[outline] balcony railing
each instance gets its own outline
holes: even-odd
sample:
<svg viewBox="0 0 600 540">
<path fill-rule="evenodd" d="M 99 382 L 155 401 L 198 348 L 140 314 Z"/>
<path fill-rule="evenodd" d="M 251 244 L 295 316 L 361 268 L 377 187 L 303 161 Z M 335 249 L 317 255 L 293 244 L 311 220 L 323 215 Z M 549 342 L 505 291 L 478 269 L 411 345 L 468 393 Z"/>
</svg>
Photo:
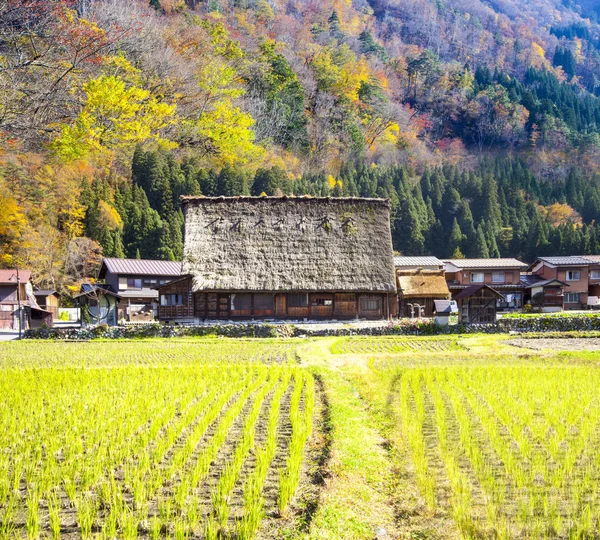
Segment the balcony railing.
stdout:
<svg viewBox="0 0 600 540">
<path fill-rule="evenodd" d="M 544 296 L 544 300 L 543 305 L 549 307 L 553 307 L 562 306 L 564 301 L 564 296 L 562 295 L 556 295 L 552 296 Z"/>
</svg>

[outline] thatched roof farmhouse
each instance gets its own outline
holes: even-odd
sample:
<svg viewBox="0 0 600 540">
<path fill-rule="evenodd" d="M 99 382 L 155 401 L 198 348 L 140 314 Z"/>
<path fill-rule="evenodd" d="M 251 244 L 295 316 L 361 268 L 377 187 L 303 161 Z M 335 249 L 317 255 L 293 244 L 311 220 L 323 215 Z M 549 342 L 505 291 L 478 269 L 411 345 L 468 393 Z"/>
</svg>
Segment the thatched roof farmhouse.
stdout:
<svg viewBox="0 0 600 540">
<path fill-rule="evenodd" d="M 388 201 L 380 199 L 286 197 L 182 197 L 182 204 L 185 217 L 185 241 L 182 278 L 172 284 L 178 291 L 172 294 L 167 286 L 161 288 L 161 304 L 166 308 L 179 302 L 178 294 L 184 294 L 188 287 L 195 305 L 179 308 L 180 318 L 322 318 L 387 317 L 395 313 L 395 297 L 396 289 Z M 163 309 L 163 319 L 176 319 L 177 309 Z"/>
</svg>

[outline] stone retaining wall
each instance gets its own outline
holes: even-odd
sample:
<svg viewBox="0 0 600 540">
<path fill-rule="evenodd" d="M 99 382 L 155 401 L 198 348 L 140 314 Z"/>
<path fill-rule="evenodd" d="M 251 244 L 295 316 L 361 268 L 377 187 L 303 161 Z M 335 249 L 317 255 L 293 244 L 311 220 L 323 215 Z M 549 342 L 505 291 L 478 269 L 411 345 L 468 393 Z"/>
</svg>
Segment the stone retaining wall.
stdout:
<svg viewBox="0 0 600 540">
<path fill-rule="evenodd" d="M 86 328 L 60 328 L 28 330 L 24 337 L 32 339 L 77 340 L 104 339 L 129 339 L 214 336 L 263 338 L 274 337 L 288 337 L 353 336 L 360 335 L 375 336 L 398 335 L 444 335 L 478 333 L 524 333 L 535 332 L 539 333 L 556 332 L 591 331 L 600 330 L 600 316 L 560 316 L 541 316 L 539 317 L 520 317 L 501 319 L 496 324 L 467 326 L 463 325 L 440 326 L 431 320 L 403 320 L 379 327 L 338 327 L 311 329 L 306 327 L 302 328 L 287 324 L 278 325 L 268 324 L 220 324 L 201 326 L 167 326 L 158 324 L 121 327 L 109 327 L 105 325 Z"/>
</svg>

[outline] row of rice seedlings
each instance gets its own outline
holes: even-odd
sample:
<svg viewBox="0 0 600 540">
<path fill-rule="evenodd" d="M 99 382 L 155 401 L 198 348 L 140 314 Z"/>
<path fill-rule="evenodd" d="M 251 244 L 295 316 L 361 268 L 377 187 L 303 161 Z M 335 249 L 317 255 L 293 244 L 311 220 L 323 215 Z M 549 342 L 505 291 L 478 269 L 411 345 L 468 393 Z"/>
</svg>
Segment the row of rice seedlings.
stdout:
<svg viewBox="0 0 600 540">
<path fill-rule="evenodd" d="M 292 393 L 290 407 L 290 420 L 292 428 L 292 433 L 285 468 L 280 471 L 280 482 L 278 504 L 280 513 L 284 513 L 299 484 L 301 467 L 306 443 L 312 432 L 315 397 L 314 379 L 309 372 L 297 370 L 294 375 L 294 389 Z M 304 387 L 304 405 L 301 409 L 301 400 Z"/>
<path fill-rule="evenodd" d="M 336 342 L 332 345 L 331 350 L 332 354 L 365 354 L 388 353 L 399 353 L 411 351 L 438 352 L 459 348 L 458 344 L 454 341 L 446 339 L 442 340 L 432 340 L 409 338 L 377 338 L 373 339 L 343 339 Z"/>
<path fill-rule="evenodd" d="M 190 500 L 195 501 L 193 492 L 205 479 L 210 469 L 211 464 L 216 460 L 219 452 L 226 440 L 231 427 L 242 411 L 249 397 L 253 394 L 252 408 L 258 400 L 262 403 L 261 395 L 266 392 L 276 383 L 278 370 L 271 370 L 269 381 L 265 384 L 267 371 L 265 371 L 265 377 L 261 377 L 261 385 L 254 385 L 245 392 L 246 397 L 238 402 L 228 410 L 221 420 L 207 447 L 202 450 L 192 467 L 187 469 L 185 475 L 181 474 L 181 481 L 174 494 L 175 504 L 182 517 L 181 529 L 187 533 L 196 531 L 199 524 L 199 516 L 194 504 L 190 504 Z M 219 522 L 212 515 L 204 522 L 204 532 L 207 537 L 212 538 L 219 534 L 220 526 Z"/>
<path fill-rule="evenodd" d="M 476 436 L 471 417 L 463 402 L 463 394 L 447 379 L 448 372 L 437 372 L 436 383 L 448 398 L 455 418 L 459 428 L 459 447 L 455 449 L 464 453 L 468 459 L 478 481 L 485 494 L 486 515 L 488 524 L 499 538 L 506 538 L 508 534 L 507 525 L 500 514 L 499 507 L 503 504 L 506 494 L 502 479 L 496 477 L 496 472 L 492 464 L 482 450 L 483 442 Z"/>
<path fill-rule="evenodd" d="M 599 404 L 596 398 L 587 398 L 589 381 L 580 377 L 582 371 L 548 370 L 503 370 L 496 371 L 490 379 L 488 374 L 482 375 L 481 370 L 471 371 L 468 378 L 462 373 L 450 371 L 452 384 L 466 401 L 486 432 L 492 445 L 503 462 L 507 474 L 517 489 L 514 494 L 518 509 L 516 518 L 523 533 L 534 536 L 547 534 L 586 537 L 594 528 L 594 514 L 598 515 L 597 470 L 594 464 L 597 454 L 596 445 L 589 441 L 599 438 Z M 531 425 L 523 425 L 524 436 L 532 439 L 527 455 L 521 450 L 514 454 L 514 442 L 501 434 L 496 414 L 507 416 L 502 397 L 496 395 L 503 387 L 519 386 L 512 393 L 513 404 L 525 402 L 524 407 L 532 409 L 531 401 L 535 403 L 539 412 L 533 417 Z M 557 442 L 557 425 L 570 423 L 570 430 L 561 430 L 564 438 Z M 564 400 L 566 404 L 571 403 L 571 410 L 557 413 L 557 404 Z M 569 501 L 565 507 L 561 501 Z"/>
<path fill-rule="evenodd" d="M 277 437 L 281 403 L 283 397 L 288 389 L 291 375 L 289 371 L 285 371 L 282 375 L 282 381 L 273 396 L 271 401 L 268 419 L 267 434 L 264 446 L 256 450 L 256 461 L 254 469 L 247 479 L 244 486 L 244 504 L 242 517 L 237 523 L 237 537 L 241 540 L 250 540 L 254 538 L 263 517 L 265 502 L 262 493 L 269 469 L 277 451 Z"/>
<path fill-rule="evenodd" d="M 229 501 L 230 497 L 247 456 L 254 446 L 256 424 L 263 407 L 263 403 L 268 394 L 273 391 L 276 384 L 280 384 L 277 377 L 272 377 L 270 384 L 264 386 L 257 394 L 252 407 L 244 422 L 241 436 L 234 450 L 233 459 L 227 463 L 211 493 L 211 498 L 214 514 L 222 536 L 225 535 L 230 512 Z"/>
<path fill-rule="evenodd" d="M 180 481 L 173 493 L 171 500 L 162 500 L 163 505 L 160 514 L 161 523 L 160 529 L 166 528 L 177 512 L 182 515 L 190 491 L 200 483 L 207 473 L 211 462 L 213 461 L 222 445 L 231 426 L 239 415 L 250 396 L 263 386 L 269 374 L 269 370 L 260 368 L 255 378 L 252 374 L 247 378 L 228 388 L 219 399 L 215 401 L 201 418 L 183 444 L 172 451 L 169 462 L 165 464 L 164 459 L 159 462 L 153 471 L 145 476 L 146 488 L 144 504 L 140 506 L 140 521 L 143 521 L 147 502 L 154 497 L 160 488 L 180 477 Z M 208 429 L 221 416 L 217 429 L 193 467 L 187 467 L 199 442 L 205 435 Z M 199 519 L 193 504 L 186 514 L 189 523 L 185 524 L 185 528 L 192 529 L 197 527 Z M 232 401 L 232 396 L 236 396 L 227 408 L 227 403 Z M 154 522 L 155 527 L 159 526 Z"/>
<path fill-rule="evenodd" d="M 438 386 L 430 381 L 426 380 L 427 388 L 433 400 L 436 423 L 438 431 L 438 443 L 441 457 L 444 464 L 451 491 L 451 512 L 454 520 L 462 534 L 467 538 L 476 537 L 478 533 L 477 526 L 472 515 L 472 489 L 470 481 L 460 468 L 459 461 L 460 451 L 453 442 L 449 440 L 449 426 L 446 411 L 446 405 Z M 413 379 L 419 380 L 421 375 L 417 372 Z"/>
<path fill-rule="evenodd" d="M 436 503 L 436 485 L 434 476 L 431 471 L 427 454 L 426 442 L 423 436 L 423 428 L 425 420 L 425 407 L 419 379 L 411 376 L 411 371 L 401 373 L 399 392 L 400 393 L 399 406 L 400 421 L 404 437 L 407 441 L 410 449 L 415 470 L 416 481 L 428 507 L 434 510 Z M 410 405 L 412 397 L 413 409 Z"/>
<path fill-rule="evenodd" d="M 76 509 L 77 520 L 86 532 L 89 513 L 97 513 L 110 499 L 112 473 L 103 481 L 104 470 L 114 471 L 123 455 L 129 455 L 150 442 L 146 432 L 154 433 L 169 421 L 163 410 L 170 411 L 172 419 L 179 407 L 173 393 L 181 395 L 183 404 L 193 403 L 193 387 L 202 390 L 202 381 L 181 379 L 173 372 L 165 381 L 146 370 L 139 371 L 135 369 L 129 384 L 115 379 L 115 373 L 106 373 L 99 379 L 99 371 L 73 372 L 42 371 L 43 377 L 50 376 L 48 382 L 57 377 L 64 382 L 55 386 L 67 391 L 58 394 L 50 383 L 48 393 L 40 391 L 40 399 L 34 395 L 31 403 L 22 400 L 15 409 L 8 409 L 19 418 L 22 425 L 27 425 L 30 418 L 34 426 L 40 425 L 38 432 L 8 445 L 10 452 L 0 454 L 16 456 L 15 466 L 9 465 L 14 474 L 10 507 L 21 506 L 20 485 L 25 477 L 27 492 L 23 499 L 30 531 L 34 531 L 39 519 L 39 500 L 58 499 L 58 504 L 49 504 L 46 517 L 56 530 L 60 525 L 60 492 L 62 487 Z M 137 374 L 143 375 L 143 380 L 152 383 L 153 389 L 146 394 L 135 395 L 136 407 L 125 405 L 131 389 L 131 398 L 139 387 Z M 89 402 L 94 402 L 94 418 L 90 417 L 88 407 L 71 406 L 73 398 L 78 399 L 78 391 Z M 69 419 L 63 430 L 50 432 L 46 426 L 54 427 L 53 423 L 57 417 Z M 65 397 L 70 411 L 60 414 L 60 408 L 52 410 L 48 405 L 60 404 Z M 213 370 L 211 377 L 217 386 L 228 387 L 219 383 L 221 373 Z M 112 390 L 123 400 L 122 404 L 110 403 Z M 205 380 L 207 373 L 203 369 L 189 371 Z M 14 519 L 14 512 L 2 513 L 4 522 Z M 79 386 L 74 381 L 83 377 L 91 386 Z M 14 396 L 12 387 L 2 398 Z M 156 423 L 147 419 L 153 416 L 158 419 Z M 39 419 L 34 415 L 46 410 Z M 122 499 L 124 494 L 118 493 L 115 498 Z M 44 456 L 41 452 L 42 440 L 44 445 Z M 12 438 L 4 432 L 1 437 Z"/>
</svg>

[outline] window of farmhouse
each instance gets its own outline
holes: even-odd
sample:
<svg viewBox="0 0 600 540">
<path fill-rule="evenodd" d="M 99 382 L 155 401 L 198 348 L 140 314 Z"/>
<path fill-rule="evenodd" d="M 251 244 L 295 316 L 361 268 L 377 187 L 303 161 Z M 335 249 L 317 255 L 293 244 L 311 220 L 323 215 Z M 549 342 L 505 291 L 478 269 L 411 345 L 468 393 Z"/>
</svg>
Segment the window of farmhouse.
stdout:
<svg viewBox="0 0 600 540">
<path fill-rule="evenodd" d="M 471 282 L 474 283 L 483 283 L 484 281 L 484 273 L 482 272 L 472 272 L 471 275 Z"/>
<path fill-rule="evenodd" d="M 566 281 L 579 281 L 581 276 L 581 275 L 580 271 L 567 271 L 566 274 Z"/>
<path fill-rule="evenodd" d="M 256 294 L 254 297 L 254 310 L 273 310 L 273 295 L 269 294 Z"/>
<path fill-rule="evenodd" d="M 580 293 L 566 293 L 565 296 L 565 303 L 579 303 L 580 301 Z"/>
<path fill-rule="evenodd" d="M 307 307 L 309 304 L 308 298 L 308 294 L 287 294 L 287 303 L 288 307 L 296 308 L 303 307 Z"/>
<path fill-rule="evenodd" d="M 247 310 L 251 310 L 251 294 L 233 294 L 231 300 L 231 309 L 235 311 Z"/>
<path fill-rule="evenodd" d="M 360 303 L 362 311 L 379 311 L 381 308 L 381 298 L 366 298 L 361 298 Z"/>
<path fill-rule="evenodd" d="M 127 278 L 127 288 L 130 289 L 142 289 L 142 279 L 140 278 Z"/>
<path fill-rule="evenodd" d="M 492 275 L 492 282 L 495 283 L 504 283 L 505 281 L 505 273 L 503 272 L 493 272 Z"/>
<path fill-rule="evenodd" d="M 179 294 L 167 294 L 165 295 L 161 295 L 161 306 L 178 306 L 183 305 L 183 296 Z"/>
</svg>

